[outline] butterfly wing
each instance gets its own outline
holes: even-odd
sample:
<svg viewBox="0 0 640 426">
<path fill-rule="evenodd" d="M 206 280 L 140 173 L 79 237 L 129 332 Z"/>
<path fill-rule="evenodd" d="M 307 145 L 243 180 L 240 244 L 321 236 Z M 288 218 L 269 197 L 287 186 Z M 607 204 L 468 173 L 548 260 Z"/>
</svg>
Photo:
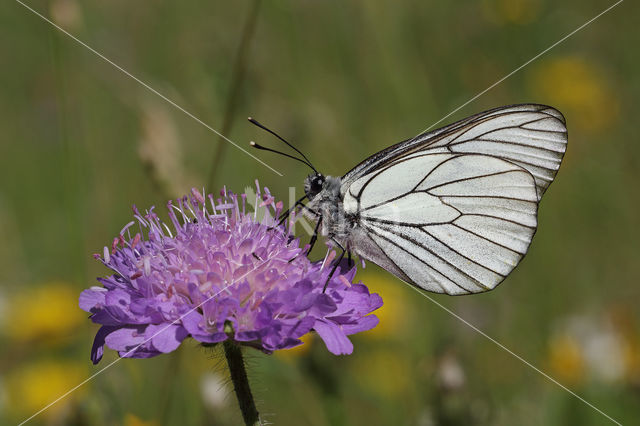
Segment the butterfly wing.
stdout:
<svg viewBox="0 0 640 426">
<path fill-rule="evenodd" d="M 567 146 L 567 133 L 565 119 L 560 112 L 549 106 L 534 104 L 523 104 L 496 108 L 467 118 L 440 129 L 425 133 L 392 146 L 368 158 L 342 177 L 343 195 L 348 187 L 359 178 L 367 174 L 388 166 L 403 158 L 421 154 L 426 151 L 437 152 L 486 154 L 510 161 L 529 171 L 534 176 L 539 200 L 555 177 Z"/>
<path fill-rule="evenodd" d="M 423 152 L 400 158 L 380 170 L 368 173 L 352 181 L 343 198 L 343 206 L 346 214 L 357 218 L 359 227 L 350 240 L 350 247 L 361 256 L 382 266 L 402 279 L 429 291 L 452 294 L 476 293 L 492 289 L 505 278 L 524 256 L 535 232 L 538 200 L 536 181 L 530 172 L 514 162 L 488 155 Z"/>
</svg>

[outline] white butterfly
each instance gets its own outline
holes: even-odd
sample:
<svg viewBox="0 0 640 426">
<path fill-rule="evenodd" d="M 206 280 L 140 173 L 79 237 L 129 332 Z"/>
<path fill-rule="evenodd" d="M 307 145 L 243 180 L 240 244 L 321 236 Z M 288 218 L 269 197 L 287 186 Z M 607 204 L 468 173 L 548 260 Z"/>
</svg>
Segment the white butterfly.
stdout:
<svg viewBox="0 0 640 426">
<path fill-rule="evenodd" d="M 557 173 L 567 146 L 567 133 L 564 116 L 549 105 L 524 104 L 496 108 L 467 118 L 445 127 L 396 144 L 371 156 L 340 178 L 322 175 L 316 171 L 305 180 L 306 213 L 318 222 L 317 230 L 345 250 L 377 264 L 407 282 L 429 291 L 454 295 L 484 292 L 495 288 L 517 265 L 526 253 L 536 230 L 538 203 Z"/>
</svg>

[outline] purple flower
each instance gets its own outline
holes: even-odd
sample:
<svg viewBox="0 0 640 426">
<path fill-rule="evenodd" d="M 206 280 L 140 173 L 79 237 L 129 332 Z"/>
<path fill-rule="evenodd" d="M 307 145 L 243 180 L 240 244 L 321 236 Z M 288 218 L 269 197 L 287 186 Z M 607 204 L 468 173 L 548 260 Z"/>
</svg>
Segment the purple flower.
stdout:
<svg viewBox="0 0 640 426">
<path fill-rule="evenodd" d="M 351 354 L 354 346 L 346 336 L 376 327 L 379 319 L 370 313 L 383 305 L 380 296 L 369 292 L 362 283 L 353 284 L 356 267 L 340 275 L 339 268 L 329 282 L 326 291 L 322 291 L 330 270 L 329 262 L 310 262 L 299 245 L 275 220 L 282 209 L 265 187 L 263 195 L 258 187 L 255 210 L 246 212 L 247 196 L 223 192 L 218 200 L 192 190 L 191 196 L 167 204 L 172 228 L 160 220 L 152 208 L 143 215 L 133 206 L 135 220 L 129 223 L 97 259 L 115 273 L 105 278 L 98 278 L 104 287 L 91 287 L 80 294 L 80 307 L 91 314 L 92 321 L 102 325 L 95 338 L 91 354 L 92 362 L 97 363 L 102 358 L 104 345 L 118 351 L 121 357 L 146 358 L 173 351 L 189 336 L 205 344 L 214 344 L 230 338 L 268 353 L 302 344 L 300 337 L 315 329 L 333 354 Z M 132 236 L 136 223 L 139 231 Z"/>
</svg>

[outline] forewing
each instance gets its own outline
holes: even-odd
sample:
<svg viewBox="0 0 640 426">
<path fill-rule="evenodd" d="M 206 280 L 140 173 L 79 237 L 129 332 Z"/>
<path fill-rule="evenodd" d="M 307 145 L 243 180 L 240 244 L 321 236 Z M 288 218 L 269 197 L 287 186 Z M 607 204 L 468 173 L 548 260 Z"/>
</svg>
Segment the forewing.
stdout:
<svg viewBox="0 0 640 426">
<path fill-rule="evenodd" d="M 560 112 L 549 106 L 533 104 L 524 104 L 497 108 L 467 118 L 440 129 L 420 135 L 392 146 L 370 157 L 343 176 L 342 181 L 345 189 L 361 177 L 391 165 L 405 158 L 431 152 L 478 154 L 485 154 L 504 159 L 517 164 L 531 173 L 534 178 L 537 189 L 537 199 L 541 197 L 555 177 L 567 146 L 567 132 L 564 118 Z"/>
<path fill-rule="evenodd" d="M 428 291 L 452 294 L 475 293 L 490 290 L 500 283 L 515 267 L 525 254 L 535 232 L 538 199 L 535 180 L 529 171 L 512 162 L 488 155 L 441 153 L 423 153 L 404 158 L 381 170 L 361 177 L 348 188 L 343 200 L 345 213 L 355 215 L 361 228 L 367 233 L 370 243 L 376 245 L 375 250 L 353 247 L 370 260 L 381 265 L 393 264 L 396 275 Z"/>
</svg>

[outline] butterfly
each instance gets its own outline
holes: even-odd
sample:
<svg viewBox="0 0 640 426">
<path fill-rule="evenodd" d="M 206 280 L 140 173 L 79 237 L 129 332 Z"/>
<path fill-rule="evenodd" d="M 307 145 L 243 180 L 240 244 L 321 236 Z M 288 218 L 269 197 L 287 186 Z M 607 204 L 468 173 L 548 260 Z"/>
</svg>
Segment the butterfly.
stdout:
<svg viewBox="0 0 640 426">
<path fill-rule="evenodd" d="M 341 177 L 326 176 L 318 172 L 304 154 L 273 132 L 251 119 L 253 123 L 272 133 L 302 155 L 303 159 L 251 143 L 257 148 L 279 153 L 309 165 L 314 171 L 304 182 L 305 196 L 296 203 L 303 206 L 306 215 L 317 222 L 311 243 L 312 247 L 319 232 L 343 250 L 340 261 L 346 252 L 375 263 L 406 282 L 428 291 L 453 295 L 477 293 L 492 290 L 506 278 L 526 254 L 537 228 L 537 213 L 540 200 L 556 175 L 567 147 L 566 120 L 559 111 L 549 106 L 534 104 L 519 104 L 492 109 L 393 145 L 367 158 Z"/>
</svg>

